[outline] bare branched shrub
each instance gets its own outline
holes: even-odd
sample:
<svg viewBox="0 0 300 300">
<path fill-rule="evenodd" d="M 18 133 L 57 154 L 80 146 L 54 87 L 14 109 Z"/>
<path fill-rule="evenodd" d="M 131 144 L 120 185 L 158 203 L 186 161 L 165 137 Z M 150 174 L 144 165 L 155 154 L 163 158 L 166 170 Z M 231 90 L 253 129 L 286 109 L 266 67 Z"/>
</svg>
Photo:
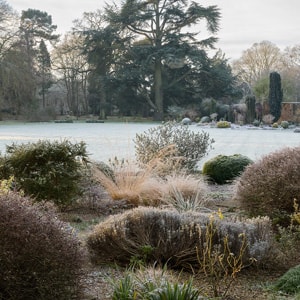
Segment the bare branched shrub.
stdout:
<svg viewBox="0 0 300 300">
<path fill-rule="evenodd" d="M 296 147 L 294 148 L 286 148 L 267 155 L 255 163 L 248 166 L 238 181 L 237 190 L 235 197 L 241 204 L 244 209 L 252 216 L 266 215 L 274 219 L 281 215 L 290 214 L 294 211 L 294 203 L 295 199 L 299 204 L 300 198 L 300 147 Z"/>
<path fill-rule="evenodd" d="M 82 268 L 84 260 L 84 253 L 81 248 L 80 244 L 72 229 L 62 222 L 58 220 L 55 214 L 47 207 L 41 205 L 33 204 L 28 200 L 12 193 L 0 196 L 0 259 L 1 263 L 0 274 L 0 299 L 14 300 L 17 299 L 64 299 L 77 299 L 80 295 Z"/>
<path fill-rule="evenodd" d="M 210 139 L 208 134 L 203 131 L 201 132 L 194 132 L 187 126 L 169 122 L 167 123 L 150 129 L 142 134 L 137 134 L 134 141 L 135 145 L 136 155 L 138 162 L 143 164 L 147 164 L 156 157 L 159 152 L 164 148 L 175 144 L 175 153 L 165 157 L 172 160 L 177 157 L 180 158 L 180 167 L 185 168 L 191 171 L 193 170 L 200 159 L 206 155 L 211 146 L 214 141 Z"/>
<path fill-rule="evenodd" d="M 204 181 L 202 177 L 197 177 L 189 174 L 181 173 L 175 173 L 165 177 L 163 183 L 161 190 L 161 199 L 162 203 L 169 204 L 179 211 L 198 211 L 203 210 L 205 205 L 207 201 L 207 185 Z"/>
<path fill-rule="evenodd" d="M 120 264 L 129 264 L 133 257 L 145 259 L 149 262 L 158 262 L 172 267 L 197 268 L 198 263 L 197 250 L 205 246 L 205 231 L 210 219 L 209 214 L 191 212 L 187 213 L 180 213 L 176 211 L 153 208 L 139 207 L 118 215 L 112 216 L 103 222 L 97 225 L 87 239 L 88 248 L 92 256 L 94 262 L 98 263 L 107 262 L 117 262 Z M 216 246 L 222 243 L 223 237 L 228 236 L 228 244 L 233 253 L 238 253 L 242 243 L 238 237 L 243 232 L 247 238 L 247 248 L 245 251 L 243 259 L 247 260 L 251 257 L 255 258 L 259 261 L 263 260 L 268 253 L 269 249 L 271 236 L 269 223 L 267 219 L 247 220 L 243 221 L 231 220 L 227 220 L 223 219 L 216 222 L 217 232 L 213 240 Z M 145 258 L 145 247 L 148 250 Z"/>
</svg>

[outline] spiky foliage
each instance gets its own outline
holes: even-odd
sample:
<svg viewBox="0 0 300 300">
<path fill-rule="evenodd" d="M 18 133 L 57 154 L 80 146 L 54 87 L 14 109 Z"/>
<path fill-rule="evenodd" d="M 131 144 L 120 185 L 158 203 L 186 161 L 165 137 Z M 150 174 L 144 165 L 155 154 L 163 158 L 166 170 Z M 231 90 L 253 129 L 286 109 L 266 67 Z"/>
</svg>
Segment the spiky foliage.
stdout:
<svg viewBox="0 0 300 300">
<path fill-rule="evenodd" d="M 199 211 L 204 209 L 204 207 L 207 203 L 207 186 L 202 177 L 198 177 L 188 174 L 179 174 L 175 173 L 166 177 L 162 183 L 161 192 L 161 199 L 162 203 L 165 203 L 170 205 L 180 212 L 183 211 Z"/>
<path fill-rule="evenodd" d="M 58 220 L 57 216 L 48 207 L 33 205 L 32 202 L 13 193 L 0 195 L 0 259 L 1 263 L 0 274 L 0 299 L 14 300 L 17 299 L 39 299 L 44 300 L 49 299 L 77 299 L 80 293 L 80 280 L 84 259 L 84 255 L 79 242 L 72 229 L 64 223 Z"/>
<path fill-rule="evenodd" d="M 118 215 L 112 216 L 103 222 L 99 223 L 88 237 L 87 244 L 89 250 L 95 263 L 112 262 L 114 261 L 120 264 L 129 264 L 133 257 L 138 258 L 142 258 L 148 262 L 159 262 L 163 264 L 167 263 L 168 266 L 189 268 L 192 266 L 197 267 L 198 263 L 197 253 L 197 249 L 204 247 L 205 243 L 205 230 L 210 218 L 208 214 L 200 213 L 181 213 L 174 211 L 155 208 L 150 208 L 140 207 Z M 238 253 L 241 246 L 238 236 L 243 232 L 247 238 L 248 247 L 243 259 L 247 260 L 252 256 L 261 262 L 268 253 L 270 245 L 270 225 L 268 219 L 263 219 L 249 220 L 241 222 L 223 219 L 216 221 L 215 225 L 217 229 L 213 241 L 216 246 L 222 243 L 223 238 L 227 236 L 229 245 L 232 253 Z M 145 258 L 145 248 L 149 249 Z"/>
<path fill-rule="evenodd" d="M 207 153 L 214 141 L 209 138 L 209 134 L 204 132 L 195 132 L 189 129 L 189 127 L 179 124 L 169 122 L 159 126 L 151 128 L 148 131 L 141 134 L 137 134 L 135 140 L 134 139 L 137 161 L 143 164 L 147 164 L 157 156 L 157 153 L 166 147 L 173 145 L 175 146 L 175 152 L 170 154 L 169 156 L 165 156 L 165 160 L 176 160 L 179 164 L 178 166 L 192 171 L 201 158 L 203 158 Z"/>
<path fill-rule="evenodd" d="M 202 174 L 208 176 L 208 178 L 219 184 L 224 184 L 229 181 L 231 181 L 237 177 L 241 175 L 241 174 L 247 166 L 253 162 L 252 160 L 245 156 L 239 154 L 229 155 L 230 156 L 223 155 L 219 155 L 213 158 L 208 161 L 203 165 Z"/>
<path fill-rule="evenodd" d="M 156 268 L 158 269 L 150 268 L 142 268 L 136 272 L 128 271 L 122 279 L 116 281 L 112 281 L 113 288 L 114 288 L 112 300 L 129 299 L 142 299 L 157 300 L 161 299 L 192 300 L 198 300 L 200 295 L 200 291 L 194 288 L 192 280 L 190 279 L 183 281 L 179 278 L 175 278 L 171 272 L 164 269 Z"/>
<path fill-rule="evenodd" d="M 241 203 L 242 207 L 252 216 L 265 215 L 270 216 L 275 223 L 278 218 L 284 218 L 285 215 L 290 215 L 294 210 L 294 200 L 299 204 L 300 198 L 300 146 L 293 148 L 285 148 L 267 155 L 256 162 L 248 166 L 241 176 L 238 182 L 235 198 Z M 288 220 L 288 225 L 291 223 Z"/>
</svg>

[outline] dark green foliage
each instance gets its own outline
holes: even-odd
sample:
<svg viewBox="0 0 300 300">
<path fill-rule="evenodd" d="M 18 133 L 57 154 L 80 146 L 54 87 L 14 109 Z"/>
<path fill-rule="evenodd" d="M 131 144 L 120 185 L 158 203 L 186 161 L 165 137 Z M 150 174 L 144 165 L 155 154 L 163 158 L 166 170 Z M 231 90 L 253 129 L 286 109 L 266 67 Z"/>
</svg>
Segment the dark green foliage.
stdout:
<svg viewBox="0 0 300 300">
<path fill-rule="evenodd" d="M 79 192 L 79 187 L 78 183 L 81 178 L 81 171 L 83 164 L 87 159 L 87 154 L 84 142 L 73 144 L 66 140 L 61 142 L 56 141 L 52 142 L 45 140 L 34 143 L 7 146 L 7 154 L 4 159 L 0 171 L 6 175 L 14 176 L 15 182 L 18 188 L 23 190 L 25 194 L 33 197 L 37 200 L 48 200 L 52 201 L 58 205 L 63 206 L 68 205 Z"/>
<path fill-rule="evenodd" d="M 292 268 L 286 272 L 283 276 L 278 279 L 274 286 L 276 290 L 280 291 L 284 293 L 290 294 L 292 295 L 300 293 L 300 265 L 297 266 L 293 268 Z"/>
<path fill-rule="evenodd" d="M 241 176 L 237 186 L 236 199 L 240 201 L 242 207 L 252 216 L 266 215 L 272 218 L 276 223 L 280 223 L 280 219 L 285 220 L 284 215 L 289 215 L 294 212 L 294 200 L 299 204 L 300 198 L 300 147 L 294 148 L 285 148 L 265 156 L 258 161 L 247 167 Z M 287 224 L 280 225 L 289 225 L 289 221 Z"/>
<path fill-rule="evenodd" d="M 247 96 L 245 102 L 247 106 L 247 112 L 246 116 L 247 120 L 246 120 L 248 124 L 252 124 L 254 122 L 256 115 L 256 107 L 255 109 L 256 100 L 255 96 Z"/>
<path fill-rule="evenodd" d="M 271 72 L 270 75 L 269 96 L 269 98 L 270 114 L 274 116 L 274 122 L 278 121 L 281 115 L 281 105 L 283 97 L 283 92 L 281 86 L 281 79 L 280 74 L 276 72 Z"/>
<path fill-rule="evenodd" d="M 203 132 L 194 132 L 187 126 L 170 122 L 159 126 L 151 128 L 148 131 L 141 134 L 137 134 L 135 140 L 134 139 L 137 160 L 141 163 L 146 164 L 158 157 L 160 151 L 162 151 L 167 147 L 174 145 L 176 151 L 172 154 L 170 159 L 177 157 L 181 158 L 180 163 L 182 167 L 192 171 L 201 158 L 202 158 L 206 155 L 214 140 L 209 138 L 208 133 Z"/>
<path fill-rule="evenodd" d="M 16 194 L 12 193 L 0 196 L 0 260 L 1 264 L 0 273 L 0 299 L 11 300 L 31 299 L 48 300 L 58 300 L 79 299 L 80 287 L 81 287 L 80 280 L 82 273 L 82 268 L 85 256 L 79 242 L 71 228 L 59 220 L 51 208 L 32 203 L 27 199 L 23 198 Z"/>
<path fill-rule="evenodd" d="M 224 155 L 219 155 L 206 162 L 203 166 L 202 173 L 207 176 L 215 182 L 219 184 L 223 184 L 234 179 L 241 174 L 248 165 L 252 163 L 252 160 L 245 156 L 238 154 L 228 156 Z"/>
</svg>

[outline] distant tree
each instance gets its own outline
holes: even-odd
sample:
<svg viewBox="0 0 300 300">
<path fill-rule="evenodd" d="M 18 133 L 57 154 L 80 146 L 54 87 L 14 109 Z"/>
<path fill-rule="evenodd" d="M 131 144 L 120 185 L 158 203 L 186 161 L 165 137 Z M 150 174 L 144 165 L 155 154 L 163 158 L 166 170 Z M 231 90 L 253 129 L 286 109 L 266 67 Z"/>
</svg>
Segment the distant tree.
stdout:
<svg viewBox="0 0 300 300">
<path fill-rule="evenodd" d="M 155 109 L 157 118 L 162 120 L 164 111 L 164 97 L 163 93 L 166 82 L 163 82 L 163 66 L 166 65 L 171 68 L 179 69 L 185 66 L 189 58 L 188 53 L 191 45 L 202 47 L 212 47 L 217 39 L 213 37 L 200 41 L 196 39 L 198 33 L 194 33 L 183 31 L 189 26 L 195 25 L 203 19 L 207 20 L 207 28 L 209 33 L 213 34 L 217 32 L 220 18 L 220 13 L 216 6 L 203 7 L 194 2 L 189 3 L 185 0 L 159 0 L 155 1 L 129 0 L 125 0 L 119 9 L 116 5 L 107 6 L 106 11 L 108 18 L 110 24 L 118 24 L 122 26 L 123 30 L 128 30 L 135 35 L 137 40 L 143 40 L 148 41 L 141 46 L 147 55 L 144 61 L 152 65 L 152 73 L 149 78 L 153 78 L 152 88 L 153 86 L 153 94 L 148 99 Z M 187 74 L 181 74 L 181 78 Z"/>
<path fill-rule="evenodd" d="M 47 49 L 47 47 L 44 41 L 45 40 L 41 40 L 39 47 L 38 56 L 37 55 L 38 69 L 38 75 L 40 84 L 40 93 L 42 97 L 42 104 L 44 109 L 46 106 L 46 94 L 48 90 L 51 86 L 53 82 L 52 80 L 51 71 L 51 62 L 50 55 Z"/>
<path fill-rule="evenodd" d="M 22 12 L 20 26 L 20 47 L 22 48 L 24 61 L 27 63 L 30 74 L 35 84 L 35 88 L 32 91 L 32 95 L 28 100 L 33 106 L 36 97 L 39 83 L 39 66 L 38 58 L 42 60 L 42 56 L 45 64 L 46 61 L 47 52 L 46 42 L 54 42 L 58 40 L 59 35 L 55 35 L 54 32 L 58 26 L 52 24 L 52 18 L 47 12 L 43 12 L 39 10 L 33 9 L 29 9 Z M 43 67 L 40 65 L 41 68 L 45 68 L 45 65 Z M 46 94 L 42 93 L 43 97 Z M 41 42 L 43 44 L 40 46 Z"/>
<path fill-rule="evenodd" d="M 284 52 L 284 61 L 285 69 L 281 72 L 282 78 L 282 84 L 284 92 L 285 97 L 285 101 L 295 101 L 300 102 L 300 43 L 292 47 L 287 47 Z"/>
<path fill-rule="evenodd" d="M 278 71 L 282 67 L 282 63 L 283 59 L 279 48 L 274 44 L 268 41 L 261 41 L 263 42 L 253 44 L 251 48 L 244 51 L 240 59 L 233 61 L 233 68 L 234 74 L 238 75 L 241 82 L 246 82 L 252 88 L 256 82 L 269 74 L 273 71 Z"/>
<path fill-rule="evenodd" d="M 270 77 L 269 96 L 269 100 L 270 114 L 274 116 L 274 122 L 278 121 L 280 117 L 281 113 L 281 105 L 283 97 L 283 94 L 281 86 L 281 78 L 280 74 L 276 72 L 272 72 L 271 74 L 270 72 Z"/>
<path fill-rule="evenodd" d="M 52 66 L 58 75 L 62 82 L 63 88 L 66 92 L 65 99 L 60 96 L 60 104 L 62 112 L 67 111 L 72 111 L 76 116 L 81 112 L 86 114 L 89 112 L 87 91 L 88 89 L 88 83 L 89 65 L 85 56 L 82 52 L 83 50 L 83 38 L 75 34 L 66 34 L 61 42 L 55 46 L 52 52 Z"/>
<path fill-rule="evenodd" d="M 254 95 L 250 95 L 246 97 L 245 102 L 247 107 L 246 120 L 248 124 L 254 123 L 253 122 L 256 116 L 256 108 L 255 103 L 256 105 L 256 99 Z"/>
</svg>

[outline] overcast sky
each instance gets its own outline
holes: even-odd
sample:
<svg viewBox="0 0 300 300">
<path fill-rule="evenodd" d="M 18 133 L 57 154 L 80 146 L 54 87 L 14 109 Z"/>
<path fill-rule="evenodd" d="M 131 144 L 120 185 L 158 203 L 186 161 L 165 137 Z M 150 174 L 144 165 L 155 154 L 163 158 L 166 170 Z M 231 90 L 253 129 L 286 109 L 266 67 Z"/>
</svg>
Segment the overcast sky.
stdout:
<svg viewBox="0 0 300 300">
<path fill-rule="evenodd" d="M 220 40 L 216 46 L 221 49 L 225 53 L 227 58 L 232 59 L 240 58 L 244 50 L 248 49 L 255 43 L 267 40 L 275 44 L 283 50 L 286 46 L 293 46 L 300 43 L 300 23 L 299 19 L 300 9 L 300 0 L 253 0 L 249 1 L 243 0 L 193 0 L 204 6 L 213 5 L 217 5 L 220 9 L 222 16 L 220 24 L 220 29 L 217 36 Z M 47 12 L 52 18 L 53 24 L 58 25 L 58 33 L 63 33 L 71 29 L 73 20 L 82 16 L 83 12 L 91 12 L 103 8 L 105 2 L 109 3 L 112 1 L 98 0 L 6 0 L 12 7 L 20 13 L 28 8 L 37 9 Z"/>
</svg>

